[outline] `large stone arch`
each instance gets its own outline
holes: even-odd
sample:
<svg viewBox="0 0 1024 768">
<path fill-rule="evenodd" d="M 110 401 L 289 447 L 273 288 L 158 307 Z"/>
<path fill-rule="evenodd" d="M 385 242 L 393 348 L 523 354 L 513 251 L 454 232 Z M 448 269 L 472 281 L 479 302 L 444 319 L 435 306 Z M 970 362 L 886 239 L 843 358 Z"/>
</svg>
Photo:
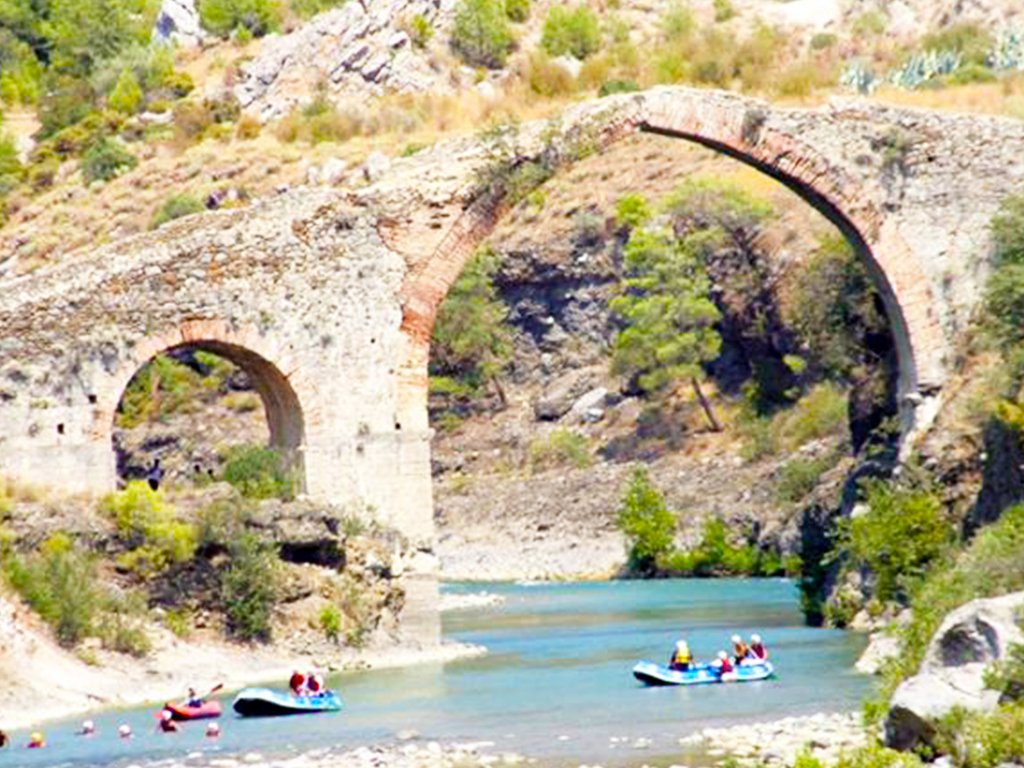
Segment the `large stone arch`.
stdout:
<svg viewBox="0 0 1024 768">
<path fill-rule="evenodd" d="M 190 320 L 175 326 L 165 332 L 149 335 L 132 346 L 132 352 L 97 389 L 97 407 L 93 412 L 92 436 L 98 442 L 111 442 L 115 413 L 131 380 L 142 367 L 159 355 L 186 348 L 208 351 L 229 360 L 247 373 L 262 402 L 270 435 L 270 445 L 282 451 L 295 470 L 301 491 L 306 487 L 304 465 L 306 413 L 303 400 L 308 405 L 313 422 L 318 421 L 314 393 L 303 376 L 301 367 L 255 328 L 237 330 L 224 320 Z M 108 486 L 117 468 L 112 466 L 105 474 Z"/>
<path fill-rule="evenodd" d="M 595 115 L 593 106 L 569 113 L 559 130 L 567 136 L 586 120 L 597 124 L 599 152 L 632 133 L 651 133 L 698 143 L 756 168 L 789 187 L 843 231 L 869 269 L 883 298 L 897 347 L 900 373 L 899 387 L 904 433 L 927 426 L 936 404 L 920 407 L 929 396 L 938 393 L 945 379 L 952 348 L 942 328 L 931 276 L 894 222 L 888 219 L 878 188 L 851 172 L 847 157 L 834 158 L 814 143 L 815 135 L 801 133 L 791 120 L 772 121 L 772 112 L 763 103 L 730 94 L 671 88 L 654 90 L 616 102 L 606 112 Z M 457 218 L 429 254 L 414 265 L 403 286 L 403 330 L 407 338 L 406 355 L 400 367 L 401 385 L 410 407 L 425 413 L 424 403 L 416 395 L 425 391 L 429 344 L 436 312 L 466 262 L 493 230 L 509 207 L 503 199 L 469 196 Z M 519 158 L 520 163 L 535 159 L 541 150 Z"/>
</svg>

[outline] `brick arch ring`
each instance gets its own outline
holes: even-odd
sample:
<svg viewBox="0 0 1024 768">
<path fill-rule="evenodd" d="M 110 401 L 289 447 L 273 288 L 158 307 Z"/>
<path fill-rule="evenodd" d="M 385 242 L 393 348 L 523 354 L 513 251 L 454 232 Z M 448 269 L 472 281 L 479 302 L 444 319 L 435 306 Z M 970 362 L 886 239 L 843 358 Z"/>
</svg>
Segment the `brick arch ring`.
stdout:
<svg viewBox="0 0 1024 768">
<path fill-rule="evenodd" d="M 944 380 L 948 354 L 929 280 L 917 256 L 863 183 L 797 135 L 774 127 L 768 116 L 769 106 L 743 98 L 686 89 L 652 89 L 617 102 L 620 106 L 601 127 L 598 145 L 601 151 L 630 134 L 650 133 L 698 143 L 751 166 L 786 185 L 838 227 L 866 265 L 882 297 L 896 343 L 899 366 L 899 393 L 904 412 L 904 433 L 913 427 L 913 395 L 936 393 Z M 469 202 L 435 249 L 412 268 L 403 287 L 403 330 L 407 340 L 404 360 L 400 364 L 402 386 L 414 387 L 425 381 L 430 339 L 437 310 L 468 259 L 495 228 L 510 206 L 501 201 L 477 199 Z"/>
<path fill-rule="evenodd" d="M 319 423 L 319 404 L 313 382 L 307 379 L 286 349 L 281 348 L 255 327 L 236 328 L 226 321 L 204 319 L 185 321 L 164 331 L 148 335 L 135 344 L 129 357 L 117 367 L 97 396 L 97 403 L 93 412 L 92 437 L 98 441 L 112 441 L 114 419 L 122 397 L 132 379 L 144 365 L 160 354 L 184 347 L 190 347 L 211 352 L 231 361 L 248 373 L 264 405 L 272 445 L 292 453 L 301 466 L 302 456 L 306 443 L 308 425 Z"/>
</svg>

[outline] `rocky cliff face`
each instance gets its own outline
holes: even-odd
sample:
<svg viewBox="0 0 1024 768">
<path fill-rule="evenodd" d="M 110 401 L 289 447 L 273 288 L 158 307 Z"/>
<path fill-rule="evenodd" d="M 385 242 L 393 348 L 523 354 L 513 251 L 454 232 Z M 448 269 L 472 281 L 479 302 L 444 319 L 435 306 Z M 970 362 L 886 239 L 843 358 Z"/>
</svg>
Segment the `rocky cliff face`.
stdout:
<svg viewBox="0 0 1024 768">
<path fill-rule="evenodd" d="M 354 0 L 318 16 L 291 34 L 268 36 L 254 60 L 243 65 L 234 93 L 243 108 L 265 120 L 282 117 L 295 106 L 310 101 L 320 89 L 329 94 L 346 96 L 359 102 L 386 92 L 421 92 L 445 86 L 450 76 L 434 55 L 417 46 L 409 31 L 415 19 L 439 36 L 444 35 L 451 21 L 455 0 L 391 0 L 372 2 Z"/>
</svg>

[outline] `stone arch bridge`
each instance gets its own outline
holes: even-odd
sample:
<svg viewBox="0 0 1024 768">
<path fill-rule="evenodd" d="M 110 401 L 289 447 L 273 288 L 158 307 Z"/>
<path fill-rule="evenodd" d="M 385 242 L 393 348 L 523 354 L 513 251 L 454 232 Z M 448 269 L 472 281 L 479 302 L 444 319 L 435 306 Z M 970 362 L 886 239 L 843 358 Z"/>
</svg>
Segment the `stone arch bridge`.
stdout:
<svg viewBox="0 0 1024 768">
<path fill-rule="evenodd" d="M 748 163 L 788 185 L 840 227 L 855 245 L 881 287 L 898 342 L 905 425 L 909 431 L 929 424 L 957 354 L 957 342 L 980 298 L 990 250 L 989 221 L 1005 195 L 1024 188 L 1024 122 L 837 102 L 817 109 L 781 108 L 737 95 L 681 88 L 662 88 L 575 105 L 554 122 L 522 126 L 514 138 L 454 140 L 399 161 L 374 183 L 355 189 L 300 189 L 243 209 L 191 217 L 0 284 L 0 474 L 70 492 L 101 493 L 115 487 L 111 434 L 115 410 L 129 379 L 154 354 L 185 345 L 209 349 L 235 361 L 250 373 L 263 398 L 274 443 L 294 452 L 302 466 L 306 493 L 314 499 L 373 506 L 378 517 L 429 550 L 433 531 L 427 392 L 429 341 L 436 310 L 462 266 L 507 208 L 502 181 L 525 163 L 539 162 L 552 171 L 586 151 L 599 151 L 627 134 L 644 131 L 701 143 Z"/>
</svg>

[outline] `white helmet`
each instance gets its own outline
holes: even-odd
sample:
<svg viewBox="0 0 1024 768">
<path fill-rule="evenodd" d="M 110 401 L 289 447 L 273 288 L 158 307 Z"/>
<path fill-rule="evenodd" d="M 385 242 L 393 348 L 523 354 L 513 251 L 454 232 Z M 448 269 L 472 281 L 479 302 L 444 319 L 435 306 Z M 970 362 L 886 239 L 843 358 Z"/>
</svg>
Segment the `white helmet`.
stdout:
<svg viewBox="0 0 1024 768">
<path fill-rule="evenodd" d="M 762 640 L 761 641 L 761 636 L 757 634 L 753 634 L 751 637 L 751 641 L 755 644 L 760 644 Z"/>
<path fill-rule="evenodd" d="M 132 735 L 132 731 L 131 727 L 127 724 L 121 724 L 118 729 L 118 733 L 121 738 L 127 738 Z"/>
<path fill-rule="evenodd" d="M 739 635 L 734 635 L 731 638 L 731 640 L 735 645 L 743 641 Z"/>
<path fill-rule="evenodd" d="M 82 724 L 81 729 L 82 733 L 93 733 L 95 730 L 95 726 L 93 720 L 85 720 Z"/>
<path fill-rule="evenodd" d="M 169 709 L 164 709 L 161 713 L 161 719 L 165 721 L 172 720 L 173 714 Z"/>
<path fill-rule="evenodd" d="M 688 649 L 688 643 L 684 640 L 678 640 L 675 645 L 676 648 L 680 650 L 684 650 Z"/>
<path fill-rule="evenodd" d="M 206 737 L 214 737 L 220 735 L 220 727 L 216 722 L 212 722 L 207 725 L 206 732 Z"/>
<path fill-rule="evenodd" d="M 723 660 L 727 659 L 727 653 L 724 651 L 719 651 L 718 654 L 718 658 Z"/>
</svg>

